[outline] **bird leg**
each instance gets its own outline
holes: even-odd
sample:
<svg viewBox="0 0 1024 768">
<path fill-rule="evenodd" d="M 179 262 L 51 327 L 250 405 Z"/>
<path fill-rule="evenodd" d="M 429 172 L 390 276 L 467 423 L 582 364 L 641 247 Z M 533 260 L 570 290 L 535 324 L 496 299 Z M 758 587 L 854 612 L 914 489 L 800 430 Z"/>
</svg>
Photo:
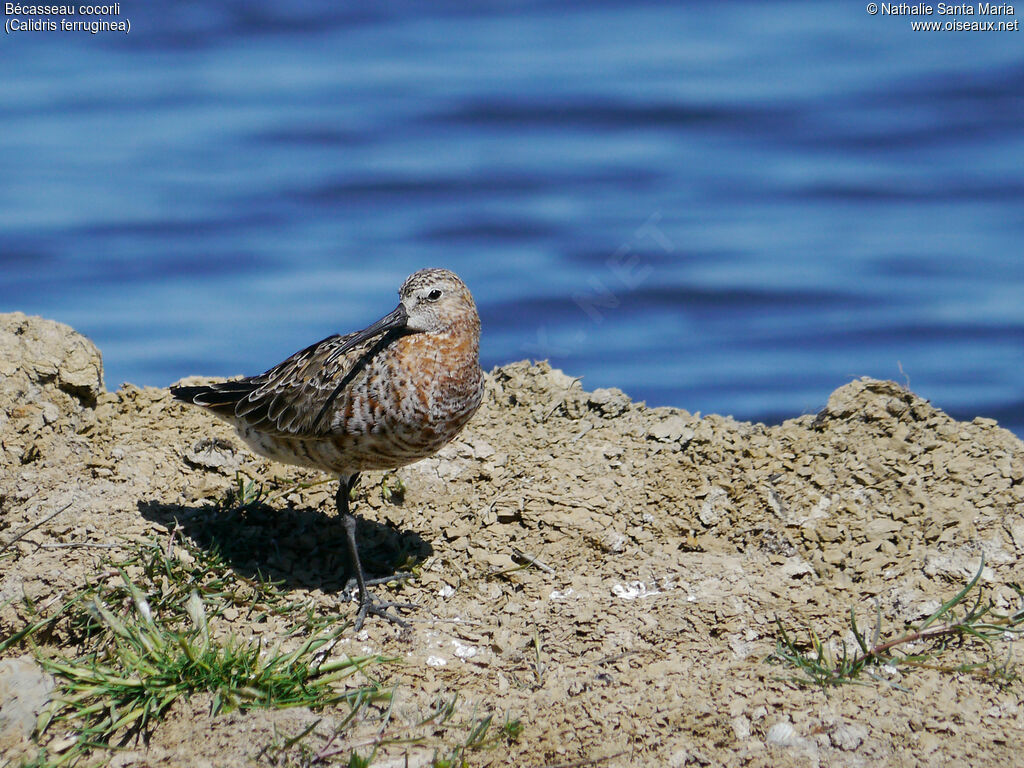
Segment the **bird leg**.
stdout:
<svg viewBox="0 0 1024 768">
<path fill-rule="evenodd" d="M 416 604 L 381 601 L 368 591 L 367 584 L 378 584 L 402 578 L 408 578 L 411 574 L 397 574 L 379 579 L 366 579 L 358 552 L 356 537 L 356 519 L 349 509 L 350 493 L 358 478 L 358 474 L 354 474 L 348 478 L 340 478 L 336 499 L 337 509 L 345 530 L 349 557 L 358 587 L 360 605 L 354 627 L 355 631 L 360 631 L 367 615 L 374 615 L 403 627 L 410 627 L 409 623 L 397 615 L 388 611 L 389 608 L 404 609 L 416 608 Z"/>
</svg>

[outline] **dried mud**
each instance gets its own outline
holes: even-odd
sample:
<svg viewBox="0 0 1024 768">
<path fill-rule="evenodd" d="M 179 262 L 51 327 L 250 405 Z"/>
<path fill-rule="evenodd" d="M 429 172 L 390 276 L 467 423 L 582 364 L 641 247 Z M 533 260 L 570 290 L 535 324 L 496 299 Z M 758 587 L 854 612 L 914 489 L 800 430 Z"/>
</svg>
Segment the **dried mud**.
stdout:
<svg viewBox="0 0 1024 768">
<path fill-rule="evenodd" d="M 819 413 L 768 426 L 634 403 L 618 390 L 584 391 L 578 381 L 544 364 L 514 363 L 491 372 L 483 405 L 462 435 L 437 456 L 399 471 L 406 492 L 385 498 L 379 475 L 364 476 L 356 503 L 362 546 L 375 570 L 385 572 L 409 556 L 423 561 L 419 575 L 396 594 L 421 606 L 408 633 L 376 620 L 338 648 L 400 656 L 386 671 L 397 690 L 391 730 L 419 720 L 436 696 L 458 692 L 460 709 L 522 719 L 519 741 L 470 755 L 476 765 L 712 765 L 747 766 L 1014 765 L 1024 746 L 1020 681 L 1004 687 L 967 675 L 917 668 L 885 683 L 837 688 L 828 695 L 781 679 L 787 672 L 764 661 L 775 647 L 776 616 L 792 629 L 812 625 L 825 640 L 846 637 L 851 605 L 870 627 L 877 611 L 888 628 L 923 619 L 970 578 L 985 554 L 985 591 L 1001 609 L 1017 604 L 1011 583 L 1024 581 L 1024 443 L 989 419 L 958 422 L 895 383 L 860 379 L 835 391 Z M 240 473 L 251 478 L 320 479 L 318 475 L 268 462 L 247 452 L 226 425 L 154 388 L 104 391 L 99 353 L 87 340 L 56 322 L 0 314 L 0 441 L 0 548 L 0 638 L 24 625 L 23 594 L 42 604 L 73 592 L 95 573 L 101 558 L 148 536 L 168 538 L 175 521 L 198 547 L 220 546 L 231 567 L 243 575 L 265 574 L 328 611 L 353 612 L 354 603 L 338 601 L 344 577 L 342 536 L 333 514 L 333 484 L 313 485 L 232 517 L 211 511 Z M 345 713 L 298 710 L 210 715 L 204 696 L 176 706 L 145 743 L 113 755 L 115 765 L 181 766 L 270 764 L 260 750 L 280 734 L 293 735 L 319 720 L 309 738 L 315 740 Z M 229 615 L 220 631 L 276 642 L 284 628 Z M 425 765 L 430 745 L 392 745 L 378 754 L 377 765 Z M 16 735 L 0 747 L 10 759 L 32 748 Z M 996 651 L 1019 663 L 1022 649 L 1008 642 Z"/>
</svg>

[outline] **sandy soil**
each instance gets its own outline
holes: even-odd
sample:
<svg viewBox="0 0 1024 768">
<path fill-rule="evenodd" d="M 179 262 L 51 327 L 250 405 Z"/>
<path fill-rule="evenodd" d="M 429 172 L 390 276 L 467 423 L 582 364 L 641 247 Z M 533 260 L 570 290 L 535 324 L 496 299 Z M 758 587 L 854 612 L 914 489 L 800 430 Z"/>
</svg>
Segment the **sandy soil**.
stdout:
<svg viewBox="0 0 1024 768">
<path fill-rule="evenodd" d="M 746 766 L 1013 765 L 1024 748 L 1021 682 L 1002 687 L 969 675 L 914 668 L 883 682 L 822 692 L 781 679 L 787 671 L 764 660 L 775 649 L 776 616 L 795 630 L 811 624 L 826 641 L 847 637 L 851 605 L 870 627 L 877 607 L 887 628 L 921 620 L 968 581 L 985 553 L 984 586 L 999 609 L 1017 605 L 1012 582 L 1024 582 L 1024 443 L 992 421 L 958 422 L 895 383 L 861 379 L 834 391 L 821 411 L 771 427 L 633 403 L 618 390 L 585 391 L 578 381 L 544 364 L 513 363 L 490 373 L 484 405 L 462 435 L 437 456 L 398 472 L 406 491 L 386 498 L 379 474 L 364 477 L 356 502 L 363 551 L 376 572 L 386 572 L 408 557 L 422 560 L 419 577 L 398 588 L 399 597 L 421 605 L 409 632 L 373 619 L 338 650 L 379 651 L 402 659 L 385 670 L 397 692 L 388 733 L 414 726 L 436 697 L 459 693 L 459 710 L 522 719 L 519 741 L 470 755 L 471 765 L 742 765 Z M 114 550 L 181 525 L 180 537 L 202 548 L 217 543 L 232 568 L 247 576 L 261 571 L 325 612 L 354 612 L 354 603 L 339 601 L 345 573 L 341 532 L 333 517 L 333 483 L 296 491 L 246 512 L 213 513 L 238 472 L 252 478 L 318 479 L 315 474 L 269 463 L 246 452 L 227 426 L 153 388 L 104 391 L 98 350 L 66 326 L 14 313 L 0 316 L 0 441 L 0 548 L 28 530 L 0 556 L 0 639 L 24 625 L 23 594 L 41 604 L 76 591 Z M 261 748 L 318 720 L 306 743 L 321 744 L 345 711 L 252 711 L 211 717 L 204 696 L 174 707 L 148 741 L 113 756 L 115 765 L 183 766 L 272 764 Z M 377 765 L 425 765 L 434 751 L 429 744 L 393 745 L 378 753 Z M 218 631 L 275 642 L 284 630 L 268 622 L 250 626 L 242 616 L 228 616 Z M 31 752 L 23 730 L 9 730 L 0 745 L 9 760 Z M 996 651 L 1020 662 L 1020 645 L 1006 643 Z M 541 564 L 523 569 L 524 555 Z"/>
</svg>

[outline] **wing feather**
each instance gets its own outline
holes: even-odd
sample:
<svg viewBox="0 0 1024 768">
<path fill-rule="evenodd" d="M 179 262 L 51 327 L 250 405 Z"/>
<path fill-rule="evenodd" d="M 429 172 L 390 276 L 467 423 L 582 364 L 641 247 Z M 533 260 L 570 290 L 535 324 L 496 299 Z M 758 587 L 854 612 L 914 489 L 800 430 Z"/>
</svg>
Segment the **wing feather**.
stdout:
<svg viewBox="0 0 1024 768">
<path fill-rule="evenodd" d="M 329 434 L 331 427 L 329 413 L 331 406 L 341 397 L 342 393 L 373 357 L 395 340 L 402 333 L 391 331 L 368 339 L 360 332 L 330 336 L 296 353 L 276 366 L 257 376 L 205 386 L 172 388 L 172 394 L 177 399 L 203 406 L 226 419 L 241 422 L 264 433 L 291 436 L 313 437 Z"/>
</svg>

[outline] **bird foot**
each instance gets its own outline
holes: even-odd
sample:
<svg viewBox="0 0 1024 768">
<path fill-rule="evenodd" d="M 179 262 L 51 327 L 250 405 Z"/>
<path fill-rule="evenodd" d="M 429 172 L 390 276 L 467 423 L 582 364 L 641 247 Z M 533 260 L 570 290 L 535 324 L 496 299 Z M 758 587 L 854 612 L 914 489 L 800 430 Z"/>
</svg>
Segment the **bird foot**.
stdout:
<svg viewBox="0 0 1024 768">
<path fill-rule="evenodd" d="M 346 600 L 350 600 L 358 594 L 360 604 L 354 627 L 354 631 L 360 631 L 367 616 L 376 616 L 407 629 L 411 625 L 398 615 L 387 609 L 398 609 L 409 610 L 418 609 L 418 605 L 411 603 L 388 601 L 379 599 L 370 592 L 360 593 L 358 579 L 353 576 L 347 582 L 343 590 L 343 594 Z M 366 578 L 363 583 L 366 587 L 376 586 L 412 578 L 414 574 L 407 572 L 397 572 L 386 576 Z"/>
<path fill-rule="evenodd" d="M 403 628 L 409 628 L 411 624 L 395 613 L 390 612 L 389 609 L 413 610 L 418 608 L 417 604 L 381 600 L 367 592 L 361 600 L 354 627 L 354 631 L 358 632 L 362 627 L 366 617 L 372 615 L 386 620 Z"/>
</svg>

